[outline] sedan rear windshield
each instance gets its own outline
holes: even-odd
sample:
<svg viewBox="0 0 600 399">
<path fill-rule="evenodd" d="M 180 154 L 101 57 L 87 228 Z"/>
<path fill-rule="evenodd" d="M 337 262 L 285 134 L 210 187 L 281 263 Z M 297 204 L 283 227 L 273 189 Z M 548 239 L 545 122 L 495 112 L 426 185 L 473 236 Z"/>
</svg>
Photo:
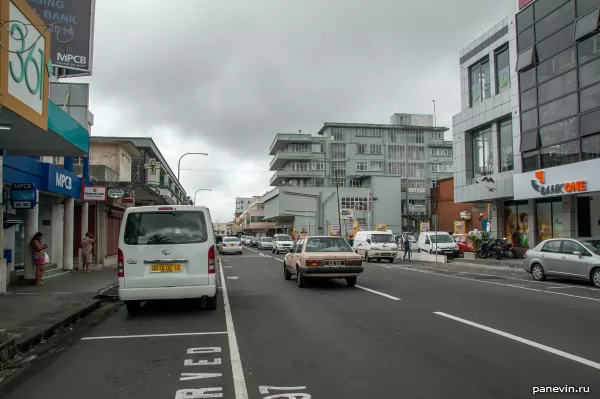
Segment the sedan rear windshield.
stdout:
<svg viewBox="0 0 600 399">
<path fill-rule="evenodd" d="M 264 242 L 271 242 L 273 241 L 272 238 L 268 237 L 262 237 L 260 240 Z"/>
<path fill-rule="evenodd" d="M 177 211 L 169 211 L 167 212 L 139 212 L 129 214 L 126 222 L 124 234 L 124 243 L 127 245 L 149 245 L 182 244 L 202 243 L 206 242 L 208 237 L 206 220 L 203 212 Z"/>
<path fill-rule="evenodd" d="M 227 242 L 240 242 L 240 240 L 236 238 L 226 238 L 222 241 Z"/>
<path fill-rule="evenodd" d="M 308 238 L 306 246 L 306 252 L 353 252 L 351 248 L 345 239 L 338 237 L 324 237 L 320 238 Z"/>
</svg>

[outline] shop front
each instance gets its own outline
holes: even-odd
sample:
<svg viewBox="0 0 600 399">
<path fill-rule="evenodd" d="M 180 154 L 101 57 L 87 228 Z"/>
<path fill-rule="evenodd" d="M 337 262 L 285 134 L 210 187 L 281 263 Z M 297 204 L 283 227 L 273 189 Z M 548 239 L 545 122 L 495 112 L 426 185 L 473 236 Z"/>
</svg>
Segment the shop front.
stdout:
<svg viewBox="0 0 600 399">
<path fill-rule="evenodd" d="M 600 158 L 576 163 L 519 174 L 513 175 L 514 201 L 506 202 L 504 207 L 505 237 L 510 238 L 515 246 L 529 248 L 546 239 L 561 237 L 585 237 L 600 236 L 600 172 Z"/>
</svg>

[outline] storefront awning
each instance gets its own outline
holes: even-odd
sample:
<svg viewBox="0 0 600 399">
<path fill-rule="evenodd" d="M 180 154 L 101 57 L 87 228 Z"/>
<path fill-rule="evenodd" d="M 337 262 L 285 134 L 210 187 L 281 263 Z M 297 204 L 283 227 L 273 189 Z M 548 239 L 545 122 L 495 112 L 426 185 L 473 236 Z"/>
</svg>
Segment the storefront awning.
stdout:
<svg viewBox="0 0 600 399">
<path fill-rule="evenodd" d="M 49 156 L 82 156 L 87 154 L 89 150 L 89 135 L 88 131 L 63 110 L 51 101 L 48 101 L 48 130 L 46 131 L 6 107 L 0 108 L 0 148 L 9 150 L 11 155 Z"/>
</svg>

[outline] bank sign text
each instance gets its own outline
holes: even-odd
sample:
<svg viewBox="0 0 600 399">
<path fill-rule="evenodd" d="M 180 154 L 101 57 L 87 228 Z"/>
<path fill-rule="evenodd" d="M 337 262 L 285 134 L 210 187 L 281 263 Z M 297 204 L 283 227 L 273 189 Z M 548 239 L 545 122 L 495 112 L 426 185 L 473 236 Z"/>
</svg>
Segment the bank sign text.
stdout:
<svg viewBox="0 0 600 399">
<path fill-rule="evenodd" d="M 532 188 L 543 196 L 554 195 L 572 194 L 587 191 L 587 180 L 575 180 L 566 182 L 551 184 L 546 184 L 545 173 L 544 171 L 538 171 L 534 173 L 535 178 L 531 182 Z"/>
<path fill-rule="evenodd" d="M 56 186 L 64 189 L 71 190 L 72 190 L 72 178 L 63 174 L 60 173 L 56 173 Z"/>
</svg>

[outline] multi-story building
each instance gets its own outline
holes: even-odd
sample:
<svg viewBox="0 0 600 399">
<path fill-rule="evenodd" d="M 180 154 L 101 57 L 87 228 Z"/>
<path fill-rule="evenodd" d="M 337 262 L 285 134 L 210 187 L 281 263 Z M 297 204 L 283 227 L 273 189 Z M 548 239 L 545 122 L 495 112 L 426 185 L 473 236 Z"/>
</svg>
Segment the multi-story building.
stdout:
<svg viewBox="0 0 600 399">
<path fill-rule="evenodd" d="M 515 73 L 516 59 L 515 29 L 508 17 L 500 22 L 460 51 L 461 101 L 461 112 L 453 117 L 454 167 L 454 200 L 458 203 L 485 202 L 490 215 L 483 223 L 484 228 L 492 231 L 496 237 L 505 237 L 504 209 L 513 207 L 513 174 L 522 170 L 518 150 L 520 145 L 519 132 L 518 102 L 514 103 L 517 91 L 517 77 Z"/>
<path fill-rule="evenodd" d="M 548 237 L 600 236 L 600 172 L 600 110 L 600 36 L 598 23 L 600 0 L 528 0 L 514 0 L 516 11 L 516 65 L 511 64 L 511 71 L 516 71 L 513 100 L 514 114 L 519 117 L 521 131 L 514 146 L 520 150 L 515 159 L 515 174 L 513 178 L 513 202 L 504 207 L 505 235 L 520 235 L 530 247 Z M 517 79 L 519 83 L 517 96 Z"/>
<path fill-rule="evenodd" d="M 272 235 L 275 231 L 275 223 L 265 221 L 264 214 L 265 214 L 263 198 L 261 197 L 255 197 L 253 201 L 248 206 L 246 210 L 239 216 L 239 221 L 241 228 L 246 234 L 256 236 L 266 236 L 267 234 Z"/>
<path fill-rule="evenodd" d="M 265 216 L 267 220 L 275 221 L 280 231 L 290 231 L 295 227 L 298 232 L 306 231 L 310 234 L 326 234 L 339 231 L 343 234 L 350 232 L 353 222 L 358 221 L 363 228 L 372 228 L 384 224 L 395 232 L 417 229 L 419 221 L 428 220 L 428 188 L 438 180 L 452 175 L 452 144 L 444 140 L 445 127 L 434 127 L 432 115 L 394 114 L 389 124 L 325 123 L 316 136 L 305 134 L 277 134 L 269 149 L 273 158 L 269 167 L 275 172 L 270 181 L 271 185 L 278 187 L 265 195 Z M 347 219 L 340 218 L 339 213 L 343 214 Z"/>
<path fill-rule="evenodd" d="M 260 198 L 258 196 L 254 196 L 252 197 L 236 197 L 236 204 L 235 211 L 234 215 L 237 216 L 241 215 L 249 206 L 256 198 Z"/>
</svg>

